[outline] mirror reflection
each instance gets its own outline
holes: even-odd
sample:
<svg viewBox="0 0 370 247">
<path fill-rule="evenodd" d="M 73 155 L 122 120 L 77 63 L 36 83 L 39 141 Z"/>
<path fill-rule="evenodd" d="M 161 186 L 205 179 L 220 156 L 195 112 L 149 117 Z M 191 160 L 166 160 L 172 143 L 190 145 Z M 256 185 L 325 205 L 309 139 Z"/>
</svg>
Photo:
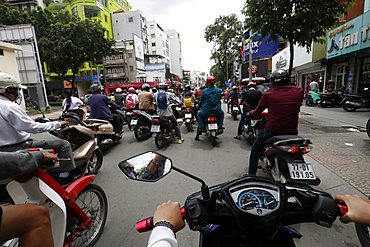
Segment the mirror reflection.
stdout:
<svg viewBox="0 0 370 247">
<path fill-rule="evenodd" d="M 119 167 L 124 173 L 128 177 L 132 179 L 143 181 L 156 181 L 160 179 L 170 172 L 172 165 L 172 160 L 158 153 L 154 152 L 147 152 L 131 158 L 123 161 L 119 163 Z"/>
</svg>

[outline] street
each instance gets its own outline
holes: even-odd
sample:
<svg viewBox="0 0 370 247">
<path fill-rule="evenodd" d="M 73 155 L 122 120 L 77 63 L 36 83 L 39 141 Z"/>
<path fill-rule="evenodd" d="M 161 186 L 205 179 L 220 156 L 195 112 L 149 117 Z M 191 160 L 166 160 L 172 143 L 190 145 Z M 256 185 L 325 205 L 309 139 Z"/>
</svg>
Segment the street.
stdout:
<svg viewBox="0 0 370 247">
<path fill-rule="evenodd" d="M 183 204 L 187 196 L 200 190 L 200 183 L 174 171 L 161 180 L 155 183 L 148 183 L 129 180 L 118 168 L 119 162 L 142 152 L 157 150 L 153 138 L 138 143 L 132 132 L 125 128 L 124 138 L 105 153 L 103 166 L 94 183 L 99 184 L 105 191 L 108 197 L 109 208 L 108 217 L 104 232 L 96 246 L 145 246 L 149 237 L 149 233 L 138 234 L 135 229 L 136 222 L 153 214 L 157 205 L 168 200 L 177 201 Z M 314 149 L 304 158 L 313 164 L 316 173 L 323 181 L 316 189 L 327 191 L 333 195 L 338 194 L 370 194 L 370 182 L 366 179 L 370 173 L 369 153 L 370 141 L 366 133 L 348 130 L 349 127 L 365 127 L 366 122 L 370 115 L 367 111 L 349 113 L 340 108 L 330 108 L 326 109 L 302 106 L 301 110 L 299 130 L 301 136 L 311 139 Z M 181 129 L 185 142 L 181 145 L 174 142 L 159 152 L 171 158 L 174 165 L 203 179 L 209 186 L 225 182 L 237 177 L 246 172 L 251 145 L 245 139 L 239 140 L 234 139 L 239 121 L 233 121 L 229 114 L 225 114 L 225 130 L 223 135 L 219 136 L 216 147 L 212 147 L 210 142 L 205 136 L 201 136 L 199 143 L 194 140 L 195 132 L 187 133 L 184 125 Z M 330 230 L 312 223 L 299 225 L 293 227 L 302 233 L 303 238 L 296 241 L 297 246 L 360 246 L 354 228 L 354 224 L 342 224 L 338 219 Z M 186 227 L 176 235 L 180 246 L 198 246 L 199 234 Z M 35 139 L 45 139 L 53 137 L 46 133 L 37 135 Z M 223 104 L 225 113 L 226 108 Z"/>
</svg>

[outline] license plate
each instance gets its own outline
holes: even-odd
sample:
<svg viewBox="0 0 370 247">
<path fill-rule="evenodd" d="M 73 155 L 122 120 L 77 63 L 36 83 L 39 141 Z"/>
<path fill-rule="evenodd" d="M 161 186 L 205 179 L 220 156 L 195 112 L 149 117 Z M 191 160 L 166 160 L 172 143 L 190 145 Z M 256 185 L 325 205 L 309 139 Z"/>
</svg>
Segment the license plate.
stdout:
<svg viewBox="0 0 370 247">
<path fill-rule="evenodd" d="M 254 127 L 258 121 L 259 120 L 251 120 L 251 126 Z"/>
<path fill-rule="evenodd" d="M 192 114 L 185 114 L 185 118 L 191 118 L 192 116 Z"/>
<path fill-rule="evenodd" d="M 212 124 L 208 124 L 208 129 L 211 130 L 217 130 L 218 128 L 216 123 L 210 123 Z"/>
<path fill-rule="evenodd" d="M 316 178 L 312 165 L 309 163 L 288 163 L 289 173 L 290 171 L 290 177 L 293 179 L 316 179 Z"/>
<path fill-rule="evenodd" d="M 176 111 L 181 111 L 181 107 L 176 107 Z"/>
<path fill-rule="evenodd" d="M 157 133 L 160 132 L 160 125 L 152 125 L 151 128 L 151 132 Z"/>
<path fill-rule="evenodd" d="M 239 108 L 235 106 L 233 107 L 233 111 L 239 111 Z"/>
<path fill-rule="evenodd" d="M 137 125 L 138 120 L 136 119 L 132 119 L 130 122 L 131 125 Z"/>
</svg>

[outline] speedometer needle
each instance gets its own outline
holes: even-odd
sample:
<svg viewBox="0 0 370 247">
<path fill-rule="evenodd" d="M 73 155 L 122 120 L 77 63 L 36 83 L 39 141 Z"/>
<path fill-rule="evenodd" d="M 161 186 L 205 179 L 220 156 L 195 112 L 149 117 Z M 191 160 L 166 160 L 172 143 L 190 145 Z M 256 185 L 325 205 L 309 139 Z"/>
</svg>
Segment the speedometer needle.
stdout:
<svg viewBox="0 0 370 247">
<path fill-rule="evenodd" d="M 271 201 L 265 204 L 266 206 L 274 202 L 275 201 Z"/>
</svg>

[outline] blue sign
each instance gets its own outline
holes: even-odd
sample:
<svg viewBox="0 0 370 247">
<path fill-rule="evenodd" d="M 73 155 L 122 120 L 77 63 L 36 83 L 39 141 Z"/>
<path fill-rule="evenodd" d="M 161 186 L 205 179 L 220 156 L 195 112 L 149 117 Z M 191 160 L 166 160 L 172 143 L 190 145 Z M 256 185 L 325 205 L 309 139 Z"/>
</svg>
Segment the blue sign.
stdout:
<svg viewBox="0 0 370 247">
<path fill-rule="evenodd" d="M 279 45 L 278 40 L 274 41 L 272 39 L 269 43 L 268 40 L 271 36 L 269 35 L 265 36 L 260 42 L 259 40 L 261 39 L 262 35 L 258 34 L 253 34 L 252 37 L 252 59 L 269 57 L 273 55 L 277 52 L 278 48 Z M 249 59 L 249 52 L 250 48 L 249 35 L 250 37 L 249 31 L 248 31 L 244 33 L 244 39 L 243 43 L 244 51 L 244 61 L 248 61 Z"/>
<path fill-rule="evenodd" d="M 83 81 L 91 81 L 95 83 L 98 83 L 99 82 L 98 77 L 97 75 L 92 75 L 94 76 L 76 76 L 76 81 L 77 83 Z"/>
</svg>

